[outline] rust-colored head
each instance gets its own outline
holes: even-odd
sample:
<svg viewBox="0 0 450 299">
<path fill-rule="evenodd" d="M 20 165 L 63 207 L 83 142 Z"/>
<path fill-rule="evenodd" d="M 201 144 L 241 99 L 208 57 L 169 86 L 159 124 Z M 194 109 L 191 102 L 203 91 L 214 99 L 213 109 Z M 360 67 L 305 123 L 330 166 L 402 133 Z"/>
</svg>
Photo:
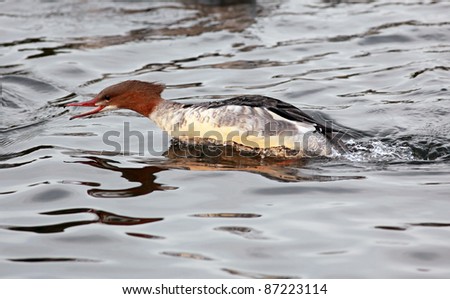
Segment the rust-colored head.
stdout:
<svg viewBox="0 0 450 299">
<path fill-rule="evenodd" d="M 127 109 L 133 110 L 147 117 L 159 103 L 163 100 L 160 95 L 164 88 L 164 85 L 136 80 L 129 80 L 108 87 L 103 90 L 93 99 L 89 101 L 77 103 L 72 103 L 65 106 L 75 106 L 96 107 L 96 108 L 88 112 L 71 117 L 70 119 L 78 118 L 94 114 L 104 110 Z"/>
</svg>

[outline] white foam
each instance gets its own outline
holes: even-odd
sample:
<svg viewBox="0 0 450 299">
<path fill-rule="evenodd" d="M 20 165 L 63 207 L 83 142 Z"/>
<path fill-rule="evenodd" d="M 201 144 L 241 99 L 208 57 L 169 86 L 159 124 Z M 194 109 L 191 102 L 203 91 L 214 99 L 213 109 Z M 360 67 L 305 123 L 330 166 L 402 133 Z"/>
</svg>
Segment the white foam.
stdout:
<svg viewBox="0 0 450 299">
<path fill-rule="evenodd" d="M 414 156 L 411 148 L 406 146 L 392 145 L 379 140 L 373 140 L 364 142 L 356 141 L 352 139 L 344 142 L 348 149 L 348 151 L 341 156 L 347 159 L 356 162 L 390 161 L 399 160 L 406 161 L 410 161 L 414 160 Z"/>
</svg>

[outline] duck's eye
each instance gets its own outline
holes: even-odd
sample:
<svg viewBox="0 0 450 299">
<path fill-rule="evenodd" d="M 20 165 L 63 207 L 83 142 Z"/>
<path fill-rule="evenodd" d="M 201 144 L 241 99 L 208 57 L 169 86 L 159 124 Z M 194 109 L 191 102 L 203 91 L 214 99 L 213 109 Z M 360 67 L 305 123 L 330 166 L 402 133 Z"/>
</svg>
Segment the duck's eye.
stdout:
<svg viewBox="0 0 450 299">
<path fill-rule="evenodd" d="M 112 98 L 108 95 L 105 95 L 103 98 L 104 100 L 108 101 Z"/>
</svg>

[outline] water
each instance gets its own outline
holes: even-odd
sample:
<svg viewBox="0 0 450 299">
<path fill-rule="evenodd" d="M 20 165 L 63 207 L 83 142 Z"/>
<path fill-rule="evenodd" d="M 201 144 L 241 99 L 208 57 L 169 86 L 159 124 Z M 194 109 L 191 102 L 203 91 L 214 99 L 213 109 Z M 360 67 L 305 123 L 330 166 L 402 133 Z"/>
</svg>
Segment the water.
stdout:
<svg viewBox="0 0 450 299">
<path fill-rule="evenodd" d="M 4 278 L 44 277 L 81 278 L 299 278 L 450 278 L 450 200 L 449 75 L 450 41 L 449 3 L 445 1 L 358 1 L 277 1 L 247 1 L 243 4 L 218 6 L 204 1 L 153 2 L 7 1 L 0 3 L 0 69 L 2 90 L 0 104 L 0 276 Z M 195 102 L 247 94 L 260 94 L 288 101 L 318 118 L 327 119 L 359 132 L 347 142 L 348 152 L 340 157 L 290 161 L 214 155 L 193 157 L 181 149 L 164 154 L 171 142 L 154 124 L 130 111 L 104 113 L 91 118 L 68 121 L 70 116 L 82 111 L 63 107 L 68 102 L 86 100 L 106 86 L 128 79 L 165 82 L 164 98 Z"/>
</svg>

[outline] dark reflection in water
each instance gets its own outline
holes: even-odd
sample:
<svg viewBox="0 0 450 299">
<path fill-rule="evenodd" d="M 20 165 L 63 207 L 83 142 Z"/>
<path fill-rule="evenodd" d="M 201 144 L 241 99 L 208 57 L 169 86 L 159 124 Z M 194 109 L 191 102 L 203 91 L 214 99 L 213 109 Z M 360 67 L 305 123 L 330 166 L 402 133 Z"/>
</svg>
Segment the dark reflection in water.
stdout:
<svg viewBox="0 0 450 299">
<path fill-rule="evenodd" d="M 130 236 L 139 238 L 148 239 L 164 239 L 164 237 L 155 235 L 140 233 L 130 232 L 125 233 Z"/>
<path fill-rule="evenodd" d="M 40 213 L 43 215 L 62 215 L 86 213 L 92 214 L 97 216 L 97 219 L 93 220 L 78 221 L 74 221 L 62 223 L 58 223 L 53 225 L 33 226 L 14 226 L 6 227 L 10 230 L 17 231 L 31 232 L 43 234 L 52 233 L 57 233 L 65 231 L 67 228 L 79 226 L 96 223 L 100 223 L 110 225 L 128 226 L 139 225 L 163 220 L 163 218 L 136 218 L 114 214 L 109 212 L 92 209 L 82 208 L 78 208 L 76 209 L 69 209 Z"/>
<path fill-rule="evenodd" d="M 218 146 L 202 145 L 188 146 L 175 142 L 164 155 L 167 158 L 136 159 L 132 162 L 138 167 L 123 167 L 120 163 L 112 158 L 119 154 L 115 152 L 75 150 L 56 146 L 43 145 L 8 154 L 0 155 L 0 161 L 11 160 L 28 156 L 40 151 L 52 151 L 56 150 L 82 160 L 69 161 L 65 163 L 71 163 L 87 165 L 92 167 L 119 173 L 128 183 L 138 183 L 138 186 L 113 189 L 100 188 L 103 182 L 93 181 L 65 180 L 58 181 L 63 184 L 82 185 L 92 187 L 86 192 L 91 196 L 99 198 L 129 198 L 149 194 L 155 191 L 163 191 L 174 190 L 178 187 L 156 182 L 158 173 L 174 169 L 196 171 L 239 171 L 257 174 L 272 180 L 284 182 L 321 181 L 332 181 L 365 178 L 361 176 L 332 176 L 310 173 L 303 173 L 302 169 L 308 165 L 312 160 L 300 159 L 287 160 L 272 158 L 263 158 L 259 156 L 247 156 L 235 151 L 231 146 Z M 24 161 L 12 163 L 0 163 L 0 169 L 9 169 L 16 168 L 45 159 L 52 159 L 52 155 L 44 155 Z M 0 193 L 1 194 L 8 194 L 16 192 L 16 190 L 7 190 Z M 34 183 L 29 187 L 39 184 L 49 184 L 49 182 Z M 52 197 L 60 198 L 59 194 Z M 46 199 L 50 196 L 46 194 Z"/>
<path fill-rule="evenodd" d="M 409 223 L 402 226 L 393 226 L 383 225 L 375 226 L 376 229 L 390 230 L 397 231 L 405 231 L 413 227 L 419 227 L 440 228 L 445 228 L 450 227 L 450 223 L 427 222 L 421 222 L 423 223 Z"/>
<path fill-rule="evenodd" d="M 258 174 L 267 178 L 281 182 L 320 181 L 330 181 L 348 179 L 360 179 L 360 176 L 331 176 L 302 173 L 302 169 L 315 160 L 313 159 L 283 159 L 268 157 L 262 157 L 253 153 L 246 153 L 237 151 L 231 146 L 212 146 L 207 144 L 187 145 L 175 141 L 164 155 L 169 159 L 164 162 L 164 165 L 173 168 L 178 168 L 196 171 L 241 171 Z"/>
<path fill-rule="evenodd" d="M 52 149 L 56 148 L 54 146 L 46 145 L 41 145 L 34 147 L 28 148 L 22 151 L 14 152 L 0 155 L 0 161 L 5 161 L 11 159 L 28 155 L 37 151 L 48 149 Z M 10 168 L 6 166 L 8 164 L 3 164 L 2 168 Z M 16 163 L 14 163 L 9 166 L 11 167 L 16 167 Z"/>
<path fill-rule="evenodd" d="M 380 226 L 375 226 L 376 229 L 390 230 L 395 231 L 404 231 L 408 228 L 397 226 L 392 226 L 382 225 L 378 225 Z"/>
<path fill-rule="evenodd" d="M 241 32 L 253 24 L 257 16 L 263 16 L 267 12 L 253 0 L 206 0 L 188 1 L 180 1 L 182 5 L 175 2 L 164 4 L 157 6 L 151 4 L 146 8 L 135 9 L 127 8 L 117 9 L 113 7 L 106 7 L 102 10 L 97 11 L 98 17 L 108 17 L 108 10 L 114 10 L 124 17 L 131 15 L 147 15 L 150 19 L 154 14 L 163 13 L 170 10 L 189 11 L 194 12 L 172 22 L 170 26 L 147 21 L 138 23 L 144 23 L 141 28 L 133 29 L 123 34 L 117 35 L 108 35 L 88 37 L 67 38 L 65 43 L 54 46 L 39 46 L 41 43 L 45 45 L 53 41 L 41 37 L 37 38 L 28 38 L 12 42 L 0 43 L 0 47 L 7 47 L 30 44 L 36 46 L 28 48 L 21 48 L 21 52 L 33 52 L 25 59 L 38 59 L 68 53 L 76 49 L 99 48 L 152 39 L 166 39 L 172 37 L 197 36 L 206 33 L 227 30 L 231 32 Z M 80 4 L 79 9 L 87 15 L 93 14 L 89 4 Z M 54 19 L 59 19 L 59 13 L 45 16 Z"/>
<path fill-rule="evenodd" d="M 130 188 L 116 189 L 107 189 L 93 188 L 88 190 L 88 194 L 94 197 L 107 198 L 111 198 L 115 197 L 119 198 L 134 197 L 151 193 L 155 191 L 172 190 L 176 189 L 176 187 L 165 186 L 155 182 L 156 178 L 155 174 L 159 172 L 167 170 L 168 168 L 157 166 L 147 166 L 140 168 L 130 168 L 113 165 L 116 161 L 98 157 L 91 156 L 86 158 L 90 161 L 81 161 L 75 162 L 107 170 L 118 172 L 122 174 L 121 176 L 130 182 L 136 182 L 140 184 L 139 186 Z"/>
<path fill-rule="evenodd" d="M 12 259 L 8 259 L 9 261 L 16 262 L 38 263 L 45 262 L 43 263 L 52 262 L 99 262 L 101 261 L 89 259 L 75 258 L 59 257 L 61 258 L 53 257 L 43 257 L 41 258 L 28 258 Z"/>
<path fill-rule="evenodd" d="M 258 174 L 270 179 L 282 182 L 321 181 L 330 181 L 352 179 L 361 179 L 361 176 L 331 176 L 301 173 L 301 169 L 308 163 L 303 159 L 284 160 L 269 158 L 262 158 L 258 156 L 246 156 L 234 151 L 231 146 L 213 146 L 203 145 L 187 146 L 175 142 L 165 154 L 166 160 L 157 159 L 137 160 L 137 164 L 150 165 L 142 167 L 121 167 L 119 163 L 109 158 L 103 158 L 96 156 L 82 156 L 89 161 L 78 161 L 74 162 L 120 173 L 123 178 L 132 183 L 140 183 L 137 187 L 114 189 L 91 188 L 87 191 L 90 196 L 102 198 L 126 198 L 149 194 L 155 191 L 174 190 L 178 187 L 168 186 L 156 182 L 157 173 L 173 169 L 178 169 L 196 171 L 240 171 Z M 88 185 L 98 185 L 94 182 L 85 182 L 63 181 L 66 183 Z"/>
</svg>

